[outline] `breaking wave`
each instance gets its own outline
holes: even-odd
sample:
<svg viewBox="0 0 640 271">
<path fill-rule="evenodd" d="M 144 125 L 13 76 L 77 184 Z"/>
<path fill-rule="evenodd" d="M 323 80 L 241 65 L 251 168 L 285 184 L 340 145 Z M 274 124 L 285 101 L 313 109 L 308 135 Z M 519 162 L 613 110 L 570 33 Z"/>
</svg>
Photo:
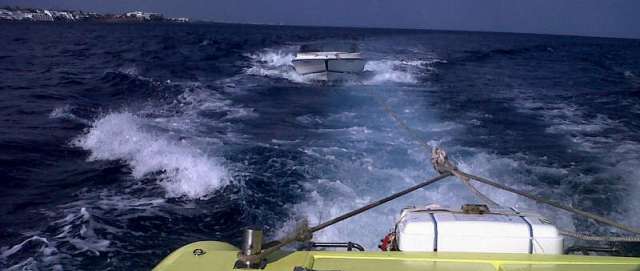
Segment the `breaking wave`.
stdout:
<svg viewBox="0 0 640 271">
<path fill-rule="evenodd" d="M 95 121 L 87 133 L 74 140 L 73 144 L 91 152 L 88 160 L 121 160 L 126 162 L 132 170 L 131 174 L 137 180 L 153 174 L 159 174 L 160 185 L 165 188 L 168 197 L 175 197 L 202 198 L 229 182 L 228 174 L 218 158 L 211 157 L 205 153 L 183 141 L 176 140 L 144 128 L 144 120 L 128 112 L 111 113 Z"/>
<path fill-rule="evenodd" d="M 251 67 L 245 69 L 245 73 L 251 75 L 263 76 L 275 78 L 283 78 L 293 82 L 302 83 L 306 82 L 305 78 L 301 75 L 297 73 L 291 63 L 295 56 L 294 48 L 285 48 L 278 50 L 270 49 L 266 49 L 259 52 L 246 55 L 250 60 Z"/>
</svg>

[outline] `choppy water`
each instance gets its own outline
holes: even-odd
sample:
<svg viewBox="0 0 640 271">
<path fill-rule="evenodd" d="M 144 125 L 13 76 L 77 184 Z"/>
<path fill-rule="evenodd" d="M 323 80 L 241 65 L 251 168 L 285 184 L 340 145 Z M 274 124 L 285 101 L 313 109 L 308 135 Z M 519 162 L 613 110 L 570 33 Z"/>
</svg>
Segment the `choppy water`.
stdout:
<svg viewBox="0 0 640 271">
<path fill-rule="evenodd" d="M 243 227 L 261 225 L 270 237 L 282 234 L 298 219 L 307 218 L 314 224 L 435 175 L 424 150 L 394 123 L 375 98 L 380 97 L 430 145 L 444 147 L 463 169 L 639 227 L 640 199 L 640 41 L 552 36 L 479 33 L 195 24 L 183 25 L 0 24 L 0 269 L 148 270 L 172 250 L 196 240 L 222 240 L 238 244 Z M 356 41 L 369 59 L 366 80 L 331 86 L 316 85 L 297 75 L 289 64 L 300 43 L 319 40 Z M 401 207 L 438 202 L 455 206 L 476 200 L 458 183 L 449 181 L 419 192 L 316 234 L 318 240 L 359 242 L 371 250 L 391 227 Z M 562 227 L 587 233 L 610 234 L 610 229 L 487 187 L 480 187 L 500 203 L 541 211 Z M 637 254 L 637 247 L 625 247 L 626 254 Z"/>
</svg>

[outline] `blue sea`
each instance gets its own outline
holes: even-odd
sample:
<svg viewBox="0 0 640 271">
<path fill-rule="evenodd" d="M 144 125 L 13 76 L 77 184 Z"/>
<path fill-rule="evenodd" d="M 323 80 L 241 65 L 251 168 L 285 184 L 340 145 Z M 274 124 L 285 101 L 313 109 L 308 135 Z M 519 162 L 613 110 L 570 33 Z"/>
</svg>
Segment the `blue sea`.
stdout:
<svg viewBox="0 0 640 271">
<path fill-rule="evenodd" d="M 303 218 L 313 225 L 410 186 L 436 174 L 423 147 L 383 109 L 385 104 L 427 144 L 444 148 L 463 170 L 634 226 L 640 224 L 640 40 L 498 33 L 270 26 L 221 24 L 148 24 L 0 23 L 0 270 L 148 270 L 176 248 L 198 240 L 220 240 L 239 245 L 243 228 L 261 226 L 269 239 L 282 236 Z M 449 179 L 317 233 L 313 238 L 320 241 L 352 241 L 376 251 L 378 242 L 392 227 L 403 207 L 433 204 L 455 207 L 477 201 L 460 182 Z M 365 79 L 321 85 L 296 74 L 290 62 L 301 43 L 316 42 L 356 42 L 367 59 Z M 540 212 L 563 229 L 598 235 L 623 234 L 613 229 L 484 185 L 478 188 L 503 205 Z M 617 246 L 623 255 L 640 255 L 638 245 Z"/>
</svg>

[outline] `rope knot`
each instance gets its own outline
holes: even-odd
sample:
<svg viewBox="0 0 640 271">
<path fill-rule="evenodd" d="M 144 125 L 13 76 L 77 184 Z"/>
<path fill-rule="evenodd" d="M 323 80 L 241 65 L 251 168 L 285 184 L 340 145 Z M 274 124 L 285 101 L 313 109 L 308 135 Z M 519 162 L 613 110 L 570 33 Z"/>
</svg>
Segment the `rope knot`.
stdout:
<svg viewBox="0 0 640 271">
<path fill-rule="evenodd" d="M 446 153 L 444 150 L 438 147 L 434 147 L 432 150 L 432 155 L 431 160 L 434 170 L 440 174 L 447 173 L 449 173 L 455 170 L 457 170 L 457 167 L 450 162 Z"/>
<path fill-rule="evenodd" d="M 457 167 L 449 160 L 446 152 L 442 149 L 438 147 L 434 147 L 432 150 L 432 155 L 431 160 L 434 170 L 440 174 L 451 173 L 465 182 L 469 182 L 469 177 L 466 176 L 459 171 Z"/>
<path fill-rule="evenodd" d="M 306 242 L 310 241 L 313 237 L 313 234 L 308 225 L 308 221 L 305 219 L 301 221 L 300 221 L 293 235 L 293 239 L 294 239 L 299 242 Z"/>
</svg>

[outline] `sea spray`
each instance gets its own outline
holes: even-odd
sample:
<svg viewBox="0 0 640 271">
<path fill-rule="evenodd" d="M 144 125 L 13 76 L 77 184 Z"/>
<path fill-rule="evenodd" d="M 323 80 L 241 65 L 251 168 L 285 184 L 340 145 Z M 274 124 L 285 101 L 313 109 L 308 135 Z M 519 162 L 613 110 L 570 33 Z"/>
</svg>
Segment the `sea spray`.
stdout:
<svg viewBox="0 0 640 271">
<path fill-rule="evenodd" d="M 230 182 L 226 171 L 218 158 L 211 157 L 185 142 L 171 139 L 163 135 L 144 129 L 141 124 L 143 120 L 128 112 L 111 113 L 95 121 L 87 133 L 75 139 L 73 144 L 90 152 L 88 160 L 123 160 L 131 167 L 133 177 L 139 179 L 153 173 L 161 172 L 159 184 L 165 188 L 167 197 L 176 197 L 201 198 Z"/>
</svg>

